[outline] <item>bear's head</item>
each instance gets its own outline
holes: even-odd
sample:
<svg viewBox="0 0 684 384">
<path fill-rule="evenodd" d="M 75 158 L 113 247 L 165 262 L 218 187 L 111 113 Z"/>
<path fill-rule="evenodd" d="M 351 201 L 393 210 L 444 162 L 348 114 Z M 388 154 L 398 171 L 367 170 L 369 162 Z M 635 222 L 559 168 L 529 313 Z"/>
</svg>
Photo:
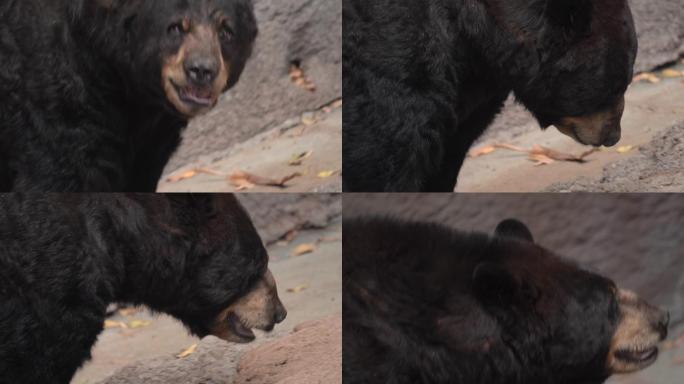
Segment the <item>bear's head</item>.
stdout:
<svg viewBox="0 0 684 384">
<path fill-rule="evenodd" d="M 644 368 L 655 361 L 658 353 L 657 344 L 666 337 L 669 314 L 638 298 L 634 293 L 619 289 L 609 279 L 578 268 L 534 244 L 530 230 L 517 220 L 505 220 L 497 227 L 496 237 L 488 249 L 487 255 L 474 269 L 472 277 L 472 290 L 482 309 L 496 325 L 496 333 L 479 340 L 482 348 L 496 348 L 489 336 L 501 340 L 505 349 L 518 358 L 532 373 L 536 368 L 552 373 L 554 378 L 563 378 L 563 383 L 586 382 L 601 382 L 611 374 L 631 372 Z M 535 377 L 544 377 L 542 373 Z"/>
<path fill-rule="evenodd" d="M 554 125 L 563 133 L 584 144 L 598 146 L 602 145 L 611 146 L 616 144 L 621 136 L 621 119 L 624 107 L 624 94 L 632 79 L 637 47 L 637 40 L 631 11 L 627 0 L 486 0 L 492 4 L 489 12 L 494 15 L 495 22 L 504 35 L 516 46 L 516 60 L 512 70 L 516 75 L 514 90 L 516 96 L 535 116 L 543 128 Z"/>
<path fill-rule="evenodd" d="M 94 31 L 93 40 L 101 42 L 98 48 L 105 51 L 104 55 L 114 62 L 135 87 L 143 87 L 143 94 L 151 95 L 156 99 L 187 118 L 207 112 L 216 104 L 219 96 L 237 82 L 250 55 L 258 31 L 251 0 L 79 0 L 75 12 L 79 18 L 89 19 L 80 23 L 91 23 L 84 29 Z"/>
<path fill-rule="evenodd" d="M 127 226 L 135 225 L 142 220 L 151 220 L 163 237 L 155 243 L 148 239 L 142 239 L 141 247 L 145 253 L 154 257 L 138 258 L 127 268 L 138 272 L 128 285 L 136 302 L 145 304 L 158 311 L 170 314 L 180 320 L 192 333 L 201 337 L 213 335 L 231 342 L 248 342 L 256 338 L 253 329 L 269 331 L 285 319 L 287 312 L 279 298 L 274 278 L 268 267 L 268 254 L 249 216 L 234 195 L 224 194 L 185 194 L 161 196 L 154 194 L 134 194 L 132 198 L 146 208 L 146 215 L 133 215 L 125 220 Z"/>
</svg>

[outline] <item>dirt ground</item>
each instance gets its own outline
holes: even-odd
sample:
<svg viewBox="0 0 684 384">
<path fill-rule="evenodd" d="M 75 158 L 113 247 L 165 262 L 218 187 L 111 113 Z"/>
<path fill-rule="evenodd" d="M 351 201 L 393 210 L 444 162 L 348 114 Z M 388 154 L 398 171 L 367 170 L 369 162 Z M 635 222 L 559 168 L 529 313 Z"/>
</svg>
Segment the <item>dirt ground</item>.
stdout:
<svg viewBox="0 0 684 384">
<path fill-rule="evenodd" d="M 318 111 L 303 114 L 300 118 L 286 122 L 279 127 L 260 135 L 236 146 L 226 153 L 203 162 L 186 167 L 163 177 L 158 187 L 158 192 L 267 192 L 340 192 L 342 161 L 341 155 L 342 137 L 342 118 L 341 101 L 337 101 Z M 230 176 L 239 170 L 261 177 L 277 181 L 286 177 L 297 174 L 293 179 L 285 183 L 285 187 L 278 187 L 259 185 L 249 185 L 243 189 L 231 182 Z"/>
<path fill-rule="evenodd" d="M 684 77 L 665 77 L 663 70 L 655 72 L 659 79 L 657 84 L 642 80 L 631 85 L 626 96 L 626 108 L 622 122 L 622 138 L 617 146 L 589 155 L 586 163 L 560 162 L 537 166 L 522 153 L 500 149 L 490 154 L 466 159 L 456 188 L 456 192 L 532 192 L 547 191 L 560 192 L 579 191 L 602 192 L 669 192 L 682 191 L 684 187 L 684 84 Z M 510 111 L 500 117 L 473 147 L 475 149 L 494 144 L 510 144 L 529 149 L 537 144 L 563 152 L 578 155 L 590 148 L 577 143 L 552 127 L 542 132 L 527 111 L 519 106 L 512 106 Z M 666 70 L 684 71 L 684 61 Z"/>
<path fill-rule="evenodd" d="M 203 383 L 230 383 L 237 374 L 238 364 L 249 367 L 240 361 L 242 356 L 265 342 L 276 341 L 289 336 L 295 327 L 304 323 L 329 317 L 341 313 L 341 219 L 336 219 L 325 229 L 301 231 L 291 242 L 273 244 L 267 248 L 271 257 L 270 268 L 276 280 L 280 297 L 288 311 L 288 317 L 269 334 L 259 332 L 256 342 L 244 345 L 229 344 L 212 337 L 201 340 L 188 334 L 179 322 L 169 316 L 152 314 L 143 309 L 137 312 L 119 312 L 111 318 L 111 326 L 101 334 L 93 350 L 93 359 L 77 372 L 71 384 L 90 384 L 100 382 L 124 367 L 133 365 L 133 370 L 138 369 L 143 372 L 181 367 L 182 375 L 193 375 L 199 369 L 206 375 L 213 375 L 212 379 Z M 301 244 L 316 244 L 314 252 L 294 257 L 294 249 Z M 187 357 L 188 361 L 180 361 L 177 355 L 194 344 L 199 344 L 196 352 Z M 104 383 L 125 383 L 145 382 L 114 377 Z M 321 361 L 331 364 L 335 356 L 321 356 Z M 171 377 L 179 376 L 178 370 Z"/>
</svg>

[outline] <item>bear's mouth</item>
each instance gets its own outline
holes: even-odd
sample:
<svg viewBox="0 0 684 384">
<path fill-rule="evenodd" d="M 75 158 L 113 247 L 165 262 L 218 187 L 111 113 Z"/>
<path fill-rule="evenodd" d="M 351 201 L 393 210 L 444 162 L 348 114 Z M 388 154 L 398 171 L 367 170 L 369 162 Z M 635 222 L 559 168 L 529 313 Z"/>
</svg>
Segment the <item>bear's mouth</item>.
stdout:
<svg viewBox="0 0 684 384">
<path fill-rule="evenodd" d="M 213 106 L 214 102 L 213 87 L 199 87 L 191 85 L 185 86 L 180 86 L 171 80 L 170 80 L 174 87 L 180 100 L 185 103 L 198 108 L 205 108 Z"/>
<path fill-rule="evenodd" d="M 231 313 L 226 319 L 228 323 L 229 327 L 232 332 L 237 338 L 236 342 L 246 343 L 254 340 L 256 336 L 251 328 L 243 322 L 241 318 L 235 313 Z"/>
<path fill-rule="evenodd" d="M 626 363 L 642 367 L 644 367 L 650 364 L 656 360 L 658 356 L 658 349 L 656 345 L 651 347 L 643 348 L 630 348 L 620 349 L 616 350 L 614 355 L 616 359 L 621 360 Z"/>
</svg>

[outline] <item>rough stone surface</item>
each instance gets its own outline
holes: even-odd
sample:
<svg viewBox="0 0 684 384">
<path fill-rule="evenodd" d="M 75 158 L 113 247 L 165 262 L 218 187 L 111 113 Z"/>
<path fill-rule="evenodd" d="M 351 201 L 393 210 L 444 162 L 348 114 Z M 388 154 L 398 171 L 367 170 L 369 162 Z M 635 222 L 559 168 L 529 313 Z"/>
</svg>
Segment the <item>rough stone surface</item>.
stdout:
<svg viewBox="0 0 684 384">
<path fill-rule="evenodd" d="M 639 50 L 635 67 L 636 71 L 646 71 L 674 61 L 684 53 L 684 1 L 680 0 L 631 0 L 630 2 L 635 21 L 639 45 Z"/>
<path fill-rule="evenodd" d="M 529 226 L 538 243 L 572 259 L 578 260 L 582 265 L 596 270 L 612 278 L 620 285 L 634 290 L 644 297 L 670 309 L 673 327 L 684 322 L 684 195 L 675 194 L 532 194 L 420 195 L 416 194 L 394 195 L 377 194 L 373 195 L 344 195 L 344 217 L 366 214 L 380 214 L 438 222 L 464 230 L 491 232 L 501 220 L 511 217 L 520 219 Z"/>
<path fill-rule="evenodd" d="M 174 356 L 162 357 L 148 360 L 144 360 L 120 370 L 115 374 L 99 384 L 131 384 L 135 383 L 156 384 L 231 384 L 241 355 L 247 347 L 243 345 L 230 344 L 213 336 L 205 337 L 199 344 L 196 351 L 187 357 L 181 359 Z"/>
<path fill-rule="evenodd" d="M 342 383 L 341 371 L 342 367 L 342 318 L 340 314 L 332 317 L 299 325 L 291 335 L 260 346 L 246 353 L 239 363 L 238 375 L 233 384 L 331 384 Z"/>
<path fill-rule="evenodd" d="M 341 342 L 342 332 L 341 328 L 342 320 L 340 314 L 325 319 L 306 323 L 296 327 L 293 333 L 276 339 L 271 338 L 256 347 L 252 344 L 230 344 L 212 336 L 202 339 L 194 353 L 184 358 L 169 356 L 141 361 L 120 370 L 99 384 L 131 384 L 136 383 L 159 384 L 298 384 L 341 383 L 342 352 Z"/>
<path fill-rule="evenodd" d="M 309 228 L 323 228 L 333 219 L 340 216 L 342 212 L 342 200 L 340 194 L 273 194 L 264 199 L 264 195 L 256 194 L 240 194 L 239 198 L 249 213 L 256 228 L 266 244 L 272 243 L 280 239 L 290 231 Z"/>
<path fill-rule="evenodd" d="M 232 146 L 270 128 L 280 125 L 289 118 L 300 115 L 304 111 L 313 110 L 341 97 L 341 45 L 342 23 L 341 1 L 331 0 L 253 0 L 260 30 L 254 52 L 238 84 L 224 95 L 218 105 L 209 113 L 192 121 L 183 136 L 183 143 L 167 167 L 166 172 L 172 171 L 188 163 L 199 161 L 204 157 L 217 157 Z M 290 65 L 294 62 L 299 63 L 307 78 L 315 83 L 317 91 L 311 92 L 294 85 L 289 76 Z"/>
<path fill-rule="evenodd" d="M 661 192 L 665 191 L 680 192 L 684 190 L 684 122 L 680 122 L 659 134 L 648 144 L 640 148 L 638 156 L 610 164 L 603 169 L 603 176 L 597 179 L 581 178 L 570 182 L 556 183 L 548 188 L 546 192 L 579 192 L 583 191 L 600 192 Z"/>
</svg>

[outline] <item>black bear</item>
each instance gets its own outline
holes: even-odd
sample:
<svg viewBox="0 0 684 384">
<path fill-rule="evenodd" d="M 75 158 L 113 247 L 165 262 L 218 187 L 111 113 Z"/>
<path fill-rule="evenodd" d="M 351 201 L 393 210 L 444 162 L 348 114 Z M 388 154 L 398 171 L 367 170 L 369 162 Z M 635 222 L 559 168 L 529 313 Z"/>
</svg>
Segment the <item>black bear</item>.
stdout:
<svg viewBox="0 0 684 384">
<path fill-rule="evenodd" d="M 250 0 L 208 0 L 186 1 L 154 0 L 21 0 L 0 3 L 0 161 L 0 191 L 84 191 L 153 192 L 170 157 L 179 145 L 181 132 L 190 118 L 207 111 L 215 105 L 220 95 L 237 82 L 250 55 L 258 31 Z"/>
<path fill-rule="evenodd" d="M 286 311 L 279 299 L 273 277 L 267 268 L 268 255 L 248 215 L 233 195 L 204 195 L 20 194 L 0 195 L 0 383 L 68 383 L 77 369 L 90 357 L 90 350 L 102 330 L 108 304 L 118 302 L 147 306 L 155 311 L 167 313 L 179 319 L 192 333 L 201 337 L 210 334 L 232 342 L 249 342 L 255 338 L 252 328 L 269 331 L 286 317 Z"/>
<path fill-rule="evenodd" d="M 343 55 L 343 159 L 344 191 L 453 191 L 459 171 L 469 148 L 496 116 L 510 92 L 534 114 L 542 128 L 552 125 L 581 143 L 608 146 L 616 144 L 620 137 L 620 122 L 624 106 L 624 93 L 632 77 L 637 44 L 631 12 L 626 0 L 343 0 Z"/>
<path fill-rule="evenodd" d="M 508 219 L 499 224 L 493 236 L 475 233 L 464 233 L 433 224 L 367 218 L 344 221 L 343 244 L 343 379 L 345 384 L 379 383 L 408 384 L 599 384 L 612 374 L 630 372 L 643 368 L 655 361 L 658 352 L 657 344 L 666 337 L 669 314 L 643 301 L 630 292 L 618 289 L 611 280 L 579 268 L 534 243 L 529 230 L 520 222 Z"/>
</svg>

